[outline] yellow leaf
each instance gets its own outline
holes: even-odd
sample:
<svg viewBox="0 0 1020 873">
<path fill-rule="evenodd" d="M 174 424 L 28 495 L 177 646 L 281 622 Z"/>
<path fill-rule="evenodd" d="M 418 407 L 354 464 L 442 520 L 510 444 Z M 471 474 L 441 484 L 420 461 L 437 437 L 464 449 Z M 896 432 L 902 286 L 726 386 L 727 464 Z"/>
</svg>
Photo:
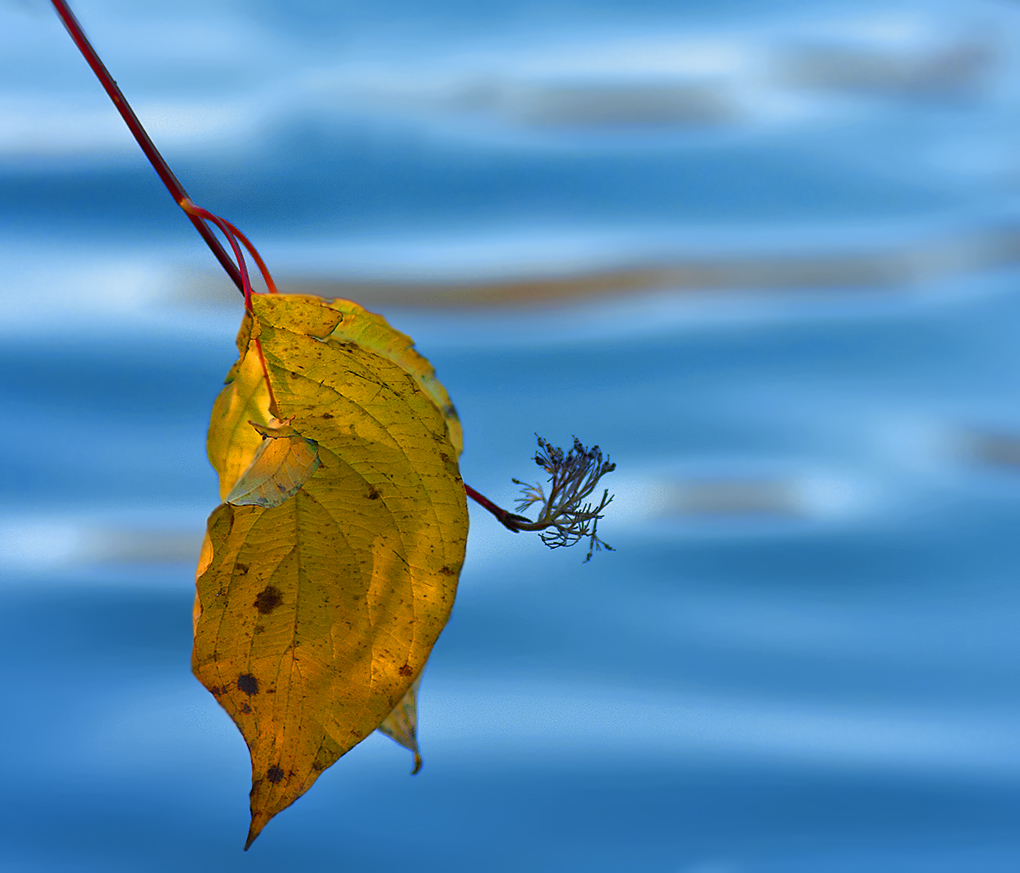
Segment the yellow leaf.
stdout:
<svg viewBox="0 0 1020 873">
<path fill-rule="evenodd" d="M 382 723 L 377 730 L 409 750 L 414 754 L 415 763 L 412 771 L 412 775 L 416 774 L 422 767 L 422 760 L 417 740 L 417 695 L 421 681 L 420 675 L 394 710 Z"/>
<path fill-rule="evenodd" d="M 435 376 L 434 369 L 428 361 L 415 350 L 412 338 L 393 329 L 382 316 L 365 310 L 357 304 L 350 301 L 337 299 L 331 302 L 335 309 L 356 316 L 352 319 L 346 319 L 334 329 L 330 339 L 339 342 L 350 341 L 370 349 L 396 363 L 408 372 L 442 412 L 445 417 L 449 436 L 459 458 L 463 448 L 462 430 L 456 410 L 444 388 Z"/>
<path fill-rule="evenodd" d="M 320 466 L 317 444 L 297 434 L 288 426 L 263 427 L 253 423 L 253 427 L 262 434 L 263 440 L 257 449 L 248 468 L 236 482 L 223 502 L 235 505 L 258 505 L 266 507 L 276 506 L 293 496 Z"/>
<path fill-rule="evenodd" d="M 208 457 L 220 480 L 220 498 L 225 499 L 241 475 L 250 464 L 262 442 L 262 437 L 252 424 L 268 425 L 273 417 L 269 410 L 269 395 L 258 354 L 248 354 L 252 324 L 251 318 L 246 312 L 237 339 L 240 358 L 228 373 L 223 390 L 214 402 L 207 442 Z"/>
<path fill-rule="evenodd" d="M 269 397 L 258 354 L 247 354 L 251 338 L 252 319 L 246 313 L 237 340 L 240 358 L 228 374 L 225 387 L 214 403 L 207 443 L 209 460 L 220 476 L 220 497 L 224 500 L 251 462 L 262 441 L 260 431 L 251 425 L 268 426 L 273 417 L 269 409 Z M 443 414 L 450 440 L 459 456 L 463 447 L 462 430 L 456 410 L 428 361 L 415 350 L 412 339 L 390 327 L 383 317 L 365 310 L 357 304 L 346 300 L 327 301 L 318 297 L 291 295 L 269 295 L 259 300 L 302 300 L 313 306 L 328 307 L 332 314 L 305 315 L 303 324 L 325 343 L 343 348 L 352 343 L 386 358 L 406 371 Z"/>
<path fill-rule="evenodd" d="M 467 522 L 465 496 L 457 465 L 459 424 L 428 362 L 380 318 L 344 301 L 286 295 L 257 295 L 239 333 L 240 358 L 215 404 L 208 449 L 228 500 L 212 513 L 198 571 L 193 670 L 236 722 L 250 748 L 252 767 L 250 843 L 273 816 L 303 794 L 323 771 L 402 707 L 423 667 L 451 609 L 465 549 Z M 277 406 L 271 412 L 259 348 Z"/>
</svg>

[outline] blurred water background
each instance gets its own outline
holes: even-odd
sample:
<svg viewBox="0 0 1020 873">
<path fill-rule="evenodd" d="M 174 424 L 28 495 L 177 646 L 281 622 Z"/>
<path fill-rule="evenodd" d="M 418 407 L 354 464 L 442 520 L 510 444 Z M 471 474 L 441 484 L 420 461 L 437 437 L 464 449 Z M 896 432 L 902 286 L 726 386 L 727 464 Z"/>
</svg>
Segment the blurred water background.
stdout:
<svg viewBox="0 0 1020 873">
<path fill-rule="evenodd" d="M 336 765 L 244 855 L 249 768 L 241 736 L 189 672 L 193 567 L 216 485 L 203 453 L 208 410 L 232 361 L 241 300 L 158 182 L 48 6 L 40 0 L 4 0 L 0 5 L 0 396 L 6 419 L 0 488 L 1 868 L 6 871 L 352 870 L 775 873 L 1015 871 L 1020 869 L 1020 592 L 1020 5 L 1006 0 L 717 0 L 509 0 L 503 3 L 317 0 L 80 0 L 74 7 L 104 59 L 196 202 L 233 220 L 257 243 L 284 289 L 353 297 L 414 337 L 455 399 L 465 426 L 464 479 L 505 506 L 515 497 L 511 477 L 532 477 L 534 436 L 599 443 L 618 464 L 604 537 L 619 550 L 582 565 L 583 550 L 553 552 L 475 512 L 457 607 L 425 674 L 419 714 L 425 770 L 410 780 L 411 755 L 376 734 Z"/>
</svg>

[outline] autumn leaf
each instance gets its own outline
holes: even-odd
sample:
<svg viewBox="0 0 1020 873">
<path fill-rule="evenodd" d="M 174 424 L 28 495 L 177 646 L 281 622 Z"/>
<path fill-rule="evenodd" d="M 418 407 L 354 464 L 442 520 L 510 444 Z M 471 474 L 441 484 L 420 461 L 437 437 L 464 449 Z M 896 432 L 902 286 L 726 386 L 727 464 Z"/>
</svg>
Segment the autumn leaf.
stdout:
<svg viewBox="0 0 1020 873">
<path fill-rule="evenodd" d="M 422 766 L 422 761 L 417 740 L 417 696 L 421 680 L 420 675 L 397 706 L 377 729 L 382 733 L 409 750 L 414 754 L 414 767 L 412 771 L 412 775 L 416 774 Z"/>
<path fill-rule="evenodd" d="M 234 505 L 258 505 L 266 507 L 278 505 L 295 494 L 321 465 L 316 442 L 301 436 L 288 426 L 274 420 L 271 424 L 265 426 L 250 422 L 251 426 L 263 437 L 247 469 L 224 498 L 224 502 Z"/>
<path fill-rule="evenodd" d="M 214 407 L 208 447 L 225 502 L 212 513 L 198 570 L 193 671 L 237 723 L 251 752 L 252 773 L 250 845 L 268 821 L 306 791 L 323 770 L 378 727 L 417 755 L 414 706 L 420 674 L 451 609 L 465 549 L 467 522 L 464 488 L 456 465 L 462 438 L 454 410 L 428 362 L 413 350 L 411 340 L 353 303 L 290 295 L 255 295 L 238 335 L 240 357 Z"/>
<path fill-rule="evenodd" d="M 249 470 L 244 485 L 238 482 L 239 474 L 253 463 L 259 452 L 268 451 L 275 455 L 284 450 L 282 444 L 264 439 L 272 417 L 269 411 L 269 394 L 258 353 L 245 355 L 250 342 L 251 319 L 245 318 L 238 339 L 240 358 L 227 376 L 227 386 L 214 403 L 208 441 L 208 452 L 211 462 L 220 475 L 220 491 L 222 500 L 236 505 L 242 502 L 239 493 L 243 487 L 253 485 L 254 472 Z M 411 338 L 391 328 L 382 316 L 369 312 L 350 300 L 332 300 L 330 305 L 335 311 L 353 316 L 334 327 L 329 341 L 340 343 L 358 343 L 398 364 L 408 372 L 442 412 L 446 420 L 447 430 L 458 457 L 462 450 L 462 429 L 457 414 L 445 390 L 436 378 L 431 364 L 414 349 Z M 422 766 L 415 733 L 417 684 L 392 713 L 393 729 L 388 717 L 379 730 L 415 754 L 415 773 Z M 306 298 L 321 305 L 321 297 Z M 296 445 L 289 448 L 292 453 L 301 447 Z"/>
</svg>

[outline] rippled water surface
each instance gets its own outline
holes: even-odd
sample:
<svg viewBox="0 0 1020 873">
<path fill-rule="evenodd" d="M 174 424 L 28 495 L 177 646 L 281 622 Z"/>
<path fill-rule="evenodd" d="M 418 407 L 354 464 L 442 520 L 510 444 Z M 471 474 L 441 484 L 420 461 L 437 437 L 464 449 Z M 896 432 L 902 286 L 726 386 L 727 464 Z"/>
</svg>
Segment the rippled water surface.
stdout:
<svg viewBox="0 0 1020 873">
<path fill-rule="evenodd" d="M 500 503 L 513 502 L 511 478 L 532 476 L 534 436 L 599 443 L 618 464 L 604 534 L 616 553 L 553 552 L 475 512 L 455 614 L 431 657 L 419 705 L 424 771 L 410 780 L 410 755 L 377 734 L 355 748 L 243 855 L 250 770 L 236 728 L 189 673 L 194 561 L 216 485 L 203 453 L 208 410 L 233 359 L 240 300 L 155 178 L 45 3 L 6 1 L 0 7 L 0 396 L 6 415 L 0 496 L 0 672 L 5 690 L 0 869 L 21 871 L 254 870 L 674 871 L 678 873 L 959 873 L 1020 870 L 1020 635 L 1020 291 L 1020 7 L 1011 2 L 508 2 L 84 2 L 75 7 L 105 60 L 196 202 L 227 216 L 254 239 L 285 289 L 354 297 L 415 338 L 455 400 L 465 426 L 464 479 Z"/>
</svg>

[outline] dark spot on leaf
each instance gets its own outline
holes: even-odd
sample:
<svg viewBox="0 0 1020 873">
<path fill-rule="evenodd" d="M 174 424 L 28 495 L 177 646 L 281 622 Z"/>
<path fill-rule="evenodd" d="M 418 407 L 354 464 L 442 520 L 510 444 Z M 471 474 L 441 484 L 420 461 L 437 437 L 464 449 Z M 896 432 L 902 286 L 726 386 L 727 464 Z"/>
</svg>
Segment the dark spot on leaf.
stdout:
<svg viewBox="0 0 1020 873">
<path fill-rule="evenodd" d="M 330 413 L 327 412 L 322 414 L 321 418 L 327 420 L 331 420 L 334 416 Z"/>
<path fill-rule="evenodd" d="M 244 704 L 241 711 L 246 714 L 249 714 L 253 711 L 248 703 Z"/>
<path fill-rule="evenodd" d="M 375 487 L 371 487 L 367 497 L 372 500 L 376 500 L 380 498 L 380 493 Z"/>
<path fill-rule="evenodd" d="M 241 674 L 237 681 L 237 686 L 239 690 L 250 696 L 258 693 L 258 680 L 252 674 Z"/>
<path fill-rule="evenodd" d="M 282 601 L 282 594 L 278 589 L 271 585 L 261 591 L 257 596 L 253 604 L 261 614 L 270 614 Z"/>
<path fill-rule="evenodd" d="M 280 782 L 284 777 L 284 771 L 279 766 L 273 766 L 267 771 L 266 778 L 269 781 L 275 784 Z"/>
<path fill-rule="evenodd" d="M 456 576 L 456 571 L 452 567 L 448 566 L 444 566 L 439 571 L 442 575 L 449 576 Z"/>
<path fill-rule="evenodd" d="M 441 460 L 445 463 L 449 463 L 450 459 L 448 455 L 444 452 L 441 452 L 440 455 Z"/>
<path fill-rule="evenodd" d="M 399 668 L 398 673 L 402 676 L 407 677 L 412 675 L 413 671 L 409 664 L 406 663 Z"/>
<path fill-rule="evenodd" d="M 242 563 L 237 563 L 235 566 L 235 571 L 237 575 L 243 575 L 247 574 L 250 566 Z"/>
<path fill-rule="evenodd" d="M 323 763 L 318 761 L 314 761 L 312 765 L 313 770 L 318 771 L 316 772 L 321 772 L 326 769 L 326 765 Z"/>
</svg>

